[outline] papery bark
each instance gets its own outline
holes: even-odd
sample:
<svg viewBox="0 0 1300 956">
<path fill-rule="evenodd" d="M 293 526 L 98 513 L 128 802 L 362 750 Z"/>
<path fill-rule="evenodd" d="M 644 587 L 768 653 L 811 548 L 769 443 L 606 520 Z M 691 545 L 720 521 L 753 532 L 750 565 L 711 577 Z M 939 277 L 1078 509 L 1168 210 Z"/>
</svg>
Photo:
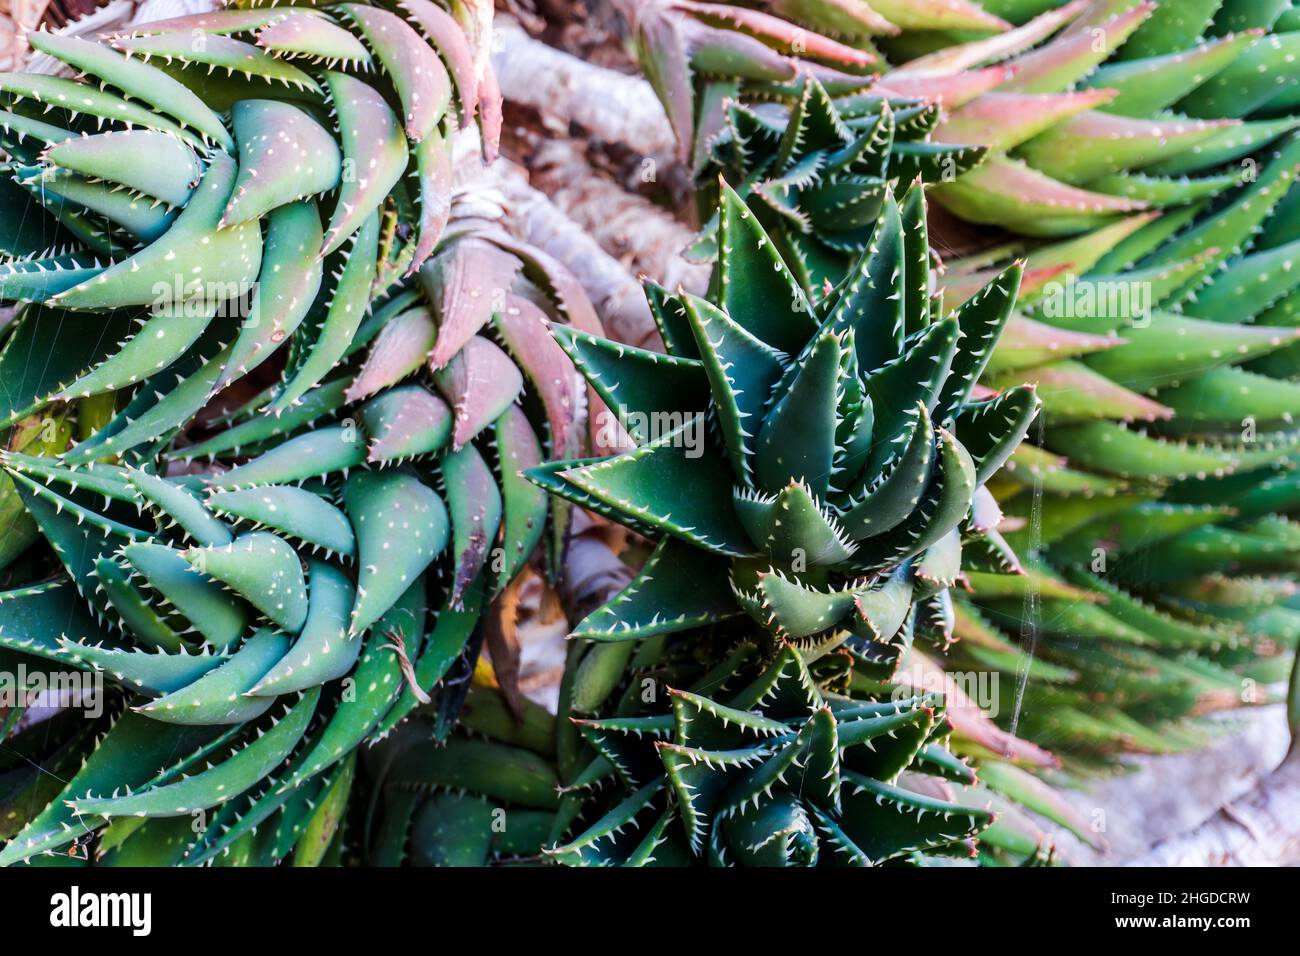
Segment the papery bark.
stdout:
<svg viewBox="0 0 1300 956">
<path fill-rule="evenodd" d="M 578 124 L 588 135 L 613 143 L 620 143 L 647 157 L 670 157 L 676 148 L 673 133 L 652 86 L 643 79 L 593 65 L 529 37 L 519 25 L 508 18 L 497 17 L 493 61 L 502 93 L 506 101 L 534 108 L 552 128 L 567 134 L 570 124 Z"/>
<path fill-rule="evenodd" d="M 1200 826 L 1191 832 L 1158 844 L 1143 856 L 1127 861 L 1126 865 L 1161 867 L 1212 866 L 1294 866 L 1300 863 L 1300 760 L 1290 759 L 1245 796 L 1226 804 Z"/>
<path fill-rule="evenodd" d="M 658 333 L 639 283 L 590 236 L 562 212 L 545 196 L 531 187 L 523 170 L 510 163 L 499 161 L 492 170 L 505 197 L 511 220 L 521 239 L 545 251 L 575 274 L 603 320 L 608 335 L 622 342 L 644 348 L 658 348 Z"/>
</svg>

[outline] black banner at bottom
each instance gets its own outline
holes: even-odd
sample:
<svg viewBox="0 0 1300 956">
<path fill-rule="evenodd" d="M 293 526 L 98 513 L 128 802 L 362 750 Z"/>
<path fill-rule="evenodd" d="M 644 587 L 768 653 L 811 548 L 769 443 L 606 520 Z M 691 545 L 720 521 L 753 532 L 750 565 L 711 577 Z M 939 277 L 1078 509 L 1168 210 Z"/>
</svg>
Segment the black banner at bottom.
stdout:
<svg viewBox="0 0 1300 956">
<path fill-rule="evenodd" d="M 1276 934 L 1294 921 L 1296 870 L 990 869 L 753 871 L 655 870 L 629 871 L 505 868 L 477 870 L 242 870 L 214 868 L 191 870 L 125 870 L 22 867 L 0 871 L 0 908 L 14 953 L 30 942 L 88 942 L 95 936 L 119 945 L 257 940 L 260 945 L 334 943 L 357 936 L 386 944 L 410 936 L 435 945 L 473 933 L 498 946 L 506 937 L 549 948 L 570 946 L 575 929 L 586 935 L 608 920 L 619 938 L 669 941 L 686 933 L 698 950 L 715 931 L 730 946 L 751 931 L 761 943 L 765 925 L 814 942 L 832 930 L 839 945 L 897 939 L 914 943 L 1016 939 L 1004 934 L 1043 930 L 1063 939 L 1203 935 L 1219 945 L 1260 929 Z"/>
</svg>

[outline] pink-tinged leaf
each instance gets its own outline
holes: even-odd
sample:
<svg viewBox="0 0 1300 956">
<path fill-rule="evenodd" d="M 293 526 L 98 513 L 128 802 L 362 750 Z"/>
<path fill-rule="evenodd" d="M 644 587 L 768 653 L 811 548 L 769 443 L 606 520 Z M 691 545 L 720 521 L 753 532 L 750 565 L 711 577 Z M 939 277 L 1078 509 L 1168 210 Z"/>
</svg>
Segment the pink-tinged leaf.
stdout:
<svg viewBox="0 0 1300 956">
<path fill-rule="evenodd" d="M 582 415 L 585 383 L 563 350 L 555 341 L 548 330 L 549 318 L 539 306 L 523 296 L 511 295 L 506 299 L 505 308 L 496 315 L 496 326 L 508 349 L 541 398 L 547 417 L 550 433 L 552 458 L 580 457 L 582 451 Z"/>
<path fill-rule="evenodd" d="M 1108 29 L 1114 24 L 1115 19 L 1137 7 L 1145 5 L 1155 7 L 1159 5 L 1162 0 L 1093 0 L 1088 9 L 1079 17 L 1072 21 L 1068 27 L 1061 33 L 1060 37 L 1071 37 L 1079 34 L 1096 35 L 1097 28 Z M 1112 50 L 1116 44 L 1111 43 Z M 1110 38 L 1104 38 L 1108 43 Z"/>
<path fill-rule="evenodd" d="M 953 309 L 966 301 L 999 276 L 1004 270 L 1000 267 L 950 276 L 942 286 L 944 305 L 946 309 Z M 1038 291 L 1048 282 L 1065 271 L 1064 267 L 1054 266 L 1042 269 L 1026 269 L 1022 274 L 1019 296 L 1026 296 Z"/>
<path fill-rule="evenodd" d="M 221 35 L 205 35 L 202 44 L 197 44 L 187 35 L 167 33 L 140 37 L 124 37 L 111 41 L 114 47 L 132 57 L 146 62 L 155 57 L 168 63 L 176 61 L 183 65 L 207 66 L 209 73 L 221 68 L 231 74 L 284 84 L 319 94 L 320 88 L 310 75 L 292 64 L 248 43 Z"/>
<path fill-rule="evenodd" d="M 1048 362 L 1095 352 L 1123 344 L 1117 335 L 1097 335 L 1064 329 L 1014 314 L 1009 320 L 990 360 L 987 372 L 991 374 L 1039 365 Z"/>
<path fill-rule="evenodd" d="M 683 19 L 677 24 L 694 71 L 708 75 L 732 76 L 757 81 L 773 82 L 793 79 L 797 73 L 795 62 L 757 39 L 733 30 L 716 28 L 697 21 Z"/>
<path fill-rule="evenodd" d="M 239 148 L 239 172 L 234 192 L 223 214 L 222 227 L 239 224 L 262 217 L 271 210 L 291 202 L 333 190 L 339 184 L 342 157 L 334 137 L 306 112 L 292 105 L 272 100 L 248 99 L 237 102 L 232 109 L 234 134 Z"/>
<path fill-rule="evenodd" d="M 455 11 L 455 15 L 466 35 L 476 58 L 476 63 L 480 68 L 488 55 L 493 41 L 493 20 L 495 12 L 494 0 L 458 0 L 458 2 L 446 4 Z"/>
<path fill-rule="evenodd" d="M 776 16 L 791 20 L 816 23 L 818 29 L 832 34 L 852 36 L 896 35 L 899 31 L 898 27 L 861 0 L 775 0 L 770 0 L 764 5 Z"/>
<path fill-rule="evenodd" d="M 941 184 L 933 189 L 934 198 L 962 218 L 978 223 L 1005 226 L 1030 235 L 1060 235 L 1076 233 L 1103 224 L 1108 216 L 1144 209 L 1145 203 L 1077 188 L 1057 181 L 1020 162 L 1003 157 L 991 157 L 955 182 Z"/>
<path fill-rule="evenodd" d="M 433 132 L 449 106 L 451 94 L 450 77 L 438 56 L 424 39 L 401 17 L 384 9 L 356 4 L 341 4 L 338 8 L 359 27 L 369 46 L 378 58 L 397 92 L 403 108 L 406 133 L 411 140 L 418 143 Z"/>
<path fill-rule="evenodd" d="M 1109 252 L 1125 239 L 1160 216 L 1160 212 L 1152 211 L 1130 216 L 1076 238 L 1038 248 L 1026 257 L 1027 269 L 1037 270 L 1061 267 L 1077 276 L 1086 274 Z"/>
<path fill-rule="evenodd" d="M 1032 48 L 1083 13 L 1090 5 L 1090 0 L 1073 0 L 1073 2 L 1046 12 L 1017 28 L 989 38 L 949 47 L 915 59 L 903 65 L 896 73 L 914 75 L 947 75 L 1002 60 Z"/>
<path fill-rule="evenodd" d="M 511 253 L 524 263 L 527 278 L 545 290 L 569 324 L 580 330 L 604 337 L 604 328 L 582 285 L 570 270 L 553 257 L 537 248 L 521 243 L 504 233 L 492 233 L 488 238 L 495 245 Z"/>
<path fill-rule="evenodd" d="M 1049 266 L 1044 268 L 1026 269 L 1022 276 L 1020 296 L 1032 296 L 1041 290 L 1051 281 L 1065 272 L 1064 268 L 1055 266 Z"/>
<path fill-rule="evenodd" d="M 437 370 L 447 365 L 460 350 L 488 321 L 493 313 L 501 308 L 522 266 L 519 259 L 490 242 L 473 235 L 458 239 L 420 269 L 420 282 L 434 307 L 438 324 L 438 338 L 429 359 L 430 368 Z"/>
<path fill-rule="evenodd" d="M 435 342 L 437 331 L 432 315 L 424 307 L 420 306 L 402 312 L 385 323 L 372 344 L 363 366 L 347 390 L 345 397 L 347 402 L 355 402 L 367 397 L 406 378 L 423 366 Z"/>
<path fill-rule="evenodd" d="M 407 385 L 385 391 L 365 404 L 360 413 L 362 424 L 370 440 L 367 451 L 367 461 L 374 463 L 396 461 L 440 451 L 452 436 L 452 412 L 443 400 L 419 385 Z"/>
<path fill-rule="evenodd" d="M 1018 155 L 1039 170 L 1059 180 L 1075 184 L 1085 183 L 1108 173 L 1138 168 L 1185 152 L 1217 136 L 1226 127 L 1240 125 L 1240 121 L 1232 119 L 1210 120 L 1179 119 L 1160 121 L 1133 118 L 1095 111 L 1088 111 L 1072 117 L 1023 146 Z"/>
<path fill-rule="evenodd" d="M 919 691 L 931 691 L 937 686 L 942 687 L 946 704 L 945 713 L 957 734 L 1005 758 L 1040 767 L 1059 767 L 1059 761 L 1054 755 L 1038 746 L 1006 732 L 997 726 L 984 712 L 939 665 L 913 648 L 895 678 L 897 683 L 912 687 Z"/>
<path fill-rule="evenodd" d="M 1026 252 L 1029 244 L 1023 240 L 1012 240 L 985 247 L 958 258 L 952 258 L 942 261 L 942 274 L 949 277 L 969 274 L 996 264 L 1009 262 L 1014 259 L 1027 259 Z M 970 244 L 961 244 L 949 242 L 931 243 L 936 248 L 948 248 L 957 249 Z M 933 234 L 936 229 L 936 223 L 927 222 L 928 229 Z"/>
<path fill-rule="evenodd" d="M 453 578 L 450 600 L 453 607 L 460 606 L 465 591 L 482 570 L 500 527 L 502 512 L 502 499 L 494 475 L 474 445 L 466 445 L 441 459 L 447 502 L 452 522 Z"/>
<path fill-rule="evenodd" d="M 257 33 L 256 43 L 259 47 L 277 54 L 299 55 L 322 59 L 331 65 L 341 62 L 369 67 L 373 60 L 365 47 L 353 34 L 315 12 L 295 11 L 270 22 Z"/>
<path fill-rule="evenodd" d="M 993 494 L 984 486 L 980 486 L 973 496 L 971 510 L 967 522 L 969 529 L 982 534 L 998 528 L 1002 521 L 1004 516 L 1001 508 Z"/>
<path fill-rule="evenodd" d="M 1011 91 L 1045 93 L 1062 91 L 1071 87 L 1088 75 L 1128 38 L 1156 8 L 1154 1 L 1139 4 L 1099 25 L 1094 24 L 1085 29 L 1073 26 L 1051 42 L 1016 59 L 1017 74 L 1006 86 Z"/>
<path fill-rule="evenodd" d="M 463 28 L 450 14 L 429 0 L 398 0 L 397 5 L 424 36 L 429 39 L 444 62 L 454 83 L 460 108 L 460 128 L 467 128 L 473 120 L 479 96 L 473 53 Z"/>
<path fill-rule="evenodd" d="M 904 30 L 949 30 L 1001 32 L 1010 29 L 1010 23 L 990 13 L 971 0 L 870 0 L 870 4 L 881 15 Z"/>
<path fill-rule="evenodd" d="M 913 99 L 919 99 L 940 104 L 950 109 L 955 109 L 968 103 L 1008 81 L 1014 74 L 1014 68 L 1005 64 L 949 74 L 917 75 L 894 72 L 885 74 L 873 88 L 882 95 Z"/>
<path fill-rule="evenodd" d="M 1066 828 L 1095 849 L 1102 850 L 1107 846 L 1106 841 L 1076 807 L 1065 799 L 1057 789 L 1030 773 L 1009 763 L 989 761 L 982 762 L 979 768 L 980 781 L 987 787 L 1012 799 L 1018 804 L 1043 816 Z"/>
<path fill-rule="evenodd" d="M 367 84 L 344 73 L 329 71 L 325 76 L 334 110 L 343 153 L 342 181 L 337 203 L 326 234 L 322 257 L 337 250 L 378 208 L 405 171 L 408 160 L 407 147 L 396 116 L 380 94 Z"/>
<path fill-rule="evenodd" d="M 548 301 L 553 304 L 566 322 L 575 328 L 601 337 L 605 337 L 605 329 L 581 284 L 569 269 L 548 254 L 535 247 L 517 241 L 503 233 L 493 233 L 490 241 L 516 255 L 525 264 L 525 274 L 530 281 L 545 291 Z M 626 448 L 612 447 L 605 441 L 607 429 L 602 428 L 604 404 L 592 386 L 587 386 L 587 403 L 591 453 L 615 453 Z"/>
<path fill-rule="evenodd" d="M 435 249 L 450 218 L 453 185 L 452 162 L 452 141 L 436 130 L 416 146 L 417 171 L 420 187 L 420 214 L 417 243 L 406 275 L 414 273 L 425 262 Z"/>
<path fill-rule="evenodd" d="M 1052 94 L 1027 94 L 991 92 L 950 113 L 935 129 L 933 137 L 936 141 L 983 145 L 998 151 L 1008 150 L 1034 137 L 1069 117 L 1107 102 L 1115 95 L 1111 90 L 1088 90 L 1076 93 Z"/>
<path fill-rule="evenodd" d="M 685 40 L 667 16 L 657 15 L 641 20 L 636 38 L 640 50 L 637 58 L 664 108 L 675 136 L 679 159 L 688 161 L 695 130 L 693 72 Z"/>
<path fill-rule="evenodd" d="M 495 72 L 490 63 L 486 65 L 478 86 L 478 114 L 484 160 L 491 163 L 498 155 L 504 119 L 503 114 L 503 101 Z"/>
<path fill-rule="evenodd" d="M 814 78 L 833 98 L 863 92 L 874 85 L 876 78 L 874 74 L 864 74 L 852 73 L 815 61 L 800 61 L 798 67 L 800 72 Z"/>
<path fill-rule="evenodd" d="M 509 407 L 522 390 L 523 378 L 517 366 L 501 348 L 482 336 L 473 336 L 457 353 L 449 364 L 435 372 L 435 384 L 454 410 L 453 448 L 461 448 Z"/>
<path fill-rule="evenodd" d="M 852 68 L 865 68 L 876 62 L 876 57 L 868 52 L 851 47 L 769 14 L 736 6 L 696 2 L 692 0 L 677 0 L 675 7 L 691 12 L 707 23 L 729 30 L 738 30 L 788 54 L 816 58 Z M 786 70 L 786 64 L 763 58 L 759 55 L 756 59 L 765 63 L 765 68 Z"/>
<path fill-rule="evenodd" d="M 1036 385 L 1046 413 L 1054 421 L 1100 418 L 1115 419 L 1126 422 L 1163 420 L 1173 417 L 1173 410 L 1128 389 L 1082 364 L 1066 360 L 1036 368 L 1018 370 L 1012 373 L 1005 384 L 1027 382 Z"/>
<path fill-rule="evenodd" d="M 282 9 L 226 9 L 129 25 L 113 33 L 111 37 L 138 36 L 176 33 L 192 34 L 196 31 L 220 35 L 226 35 L 248 31 L 283 18 L 286 12 Z"/>
</svg>

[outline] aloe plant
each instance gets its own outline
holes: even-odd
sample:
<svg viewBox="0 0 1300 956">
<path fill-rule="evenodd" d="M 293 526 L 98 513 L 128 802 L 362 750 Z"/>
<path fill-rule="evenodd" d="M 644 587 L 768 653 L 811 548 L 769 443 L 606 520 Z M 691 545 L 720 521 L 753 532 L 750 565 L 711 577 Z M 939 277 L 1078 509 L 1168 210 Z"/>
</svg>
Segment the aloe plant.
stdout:
<svg viewBox="0 0 1300 956">
<path fill-rule="evenodd" d="M 1056 748 L 1093 755 L 1123 748 L 1163 751 L 1199 743 L 1200 728 L 1162 720 L 1268 699 L 1258 686 L 1284 678 L 1284 650 L 1300 637 L 1293 610 L 1295 503 L 1288 474 L 1295 464 L 1295 322 L 1290 308 L 1295 162 L 1294 73 L 1285 66 L 1297 23 L 1280 5 L 1099 3 L 1052 5 L 1035 19 L 1012 3 L 989 7 L 1022 26 L 994 38 L 941 47 L 900 66 L 899 71 L 954 73 L 995 60 L 1015 71 L 1014 80 L 952 111 L 939 135 L 989 144 L 1005 154 L 934 194 L 960 216 L 1040 236 L 1085 231 L 1076 239 L 1043 245 L 1013 241 L 949 264 L 949 295 L 967 295 L 1007 257 L 1026 256 L 1028 314 L 991 362 L 987 384 L 1036 380 L 1046 408 L 1041 450 L 1027 449 L 1005 472 L 999 495 L 1009 512 L 1034 523 L 1011 540 L 1044 556 L 1041 598 L 984 588 L 958 627 L 977 656 L 1006 656 L 1012 647 L 991 623 L 1015 636 L 1040 630 L 1045 682 L 1031 687 L 1024 703 L 1026 733 Z"/>
<path fill-rule="evenodd" d="M 1160 719 L 1267 700 L 1261 686 L 1285 678 L 1285 651 L 1300 635 L 1293 606 L 1296 522 L 1294 416 L 1300 404 L 1294 381 L 1297 329 L 1286 305 L 1295 248 L 1283 210 L 1298 144 L 1288 138 L 1267 158 L 1261 176 L 1182 228 L 1161 219 L 1112 227 L 1107 244 L 1090 237 L 1041 248 L 1028 256 L 1057 276 L 1068 263 L 1069 286 L 1050 278 L 1028 297 L 1031 311 L 989 366 L 988 383 L 1036 380 L 1044 401 L 1045 428 L 1004 471 L 997 492 L 1008 513 L 1033 522 L 1011 539 L 1041 552 L 1041 618 L 1026 619 L 1022 593 L 976 588 L 976 608 L 957 627 L 987 652 L 1003 654 L 1010 648 L 990 622 L 1019 635 L 1029 621 L 1047 635 L 1038 653 L 1056 668 L 1029 696 L 1024 713 L 1034 736 L 1057 748 L 1104 752 L 1121 747 L 1163 751 L 1203 740 L 1194 728 L 1160 725 Z M 1102 304 L 1081 314 L 1060 307 L 1074 295 L 1101 293 Z M 979 267 L 955 281 L 979 282 Z"/>
<path fill-rule="evenodd" d="M 1219 194 L 1239 182 L 1251 156 L 1293 128 L 1294 74 L 1287 65 L 1296 36 L 1287 22 L 1276 23 L 1283 6 L 1231 2 L 1180 10 L 1180 4 L 1093 1 L 1057 4 L 1021 26 L 992 37 L 944 47 L 898 65 L 897 75 L 948 76 L 956 83 L 973 68 L 1005 68 L 1011 78 L 952 110 L 940 130 L 947 139 L 989 145 L 996 153 L 977 170 L 935 191 L 935 199 L 965 219 L 1038 236 L 1068 235 L 1107 224 L 1132 211 L 1179 206 Z"/>
<path fill-rule="evenodd" d="M 975 773 L 941 746 L 948 731 L 940 694 L 876 702 L 823 693 L 797 649 L 785 644 L 774 660 L 725 704 L 704 694 L 672 689 L 672 714 L 583 720 L 580 732 L 630 792 L 573 839 L 550 851 L 566 864 L 685 865 L 702 856 L 712 865 L 785 866 L 840 865 L 867 866 L 894 860 L 922 862 L 930 855 L 975 856 L 974 837 L 992 823 L 993 815 L 982 807 L 961 805 L 896 783 L 903 771 L 973 783 Z"/>
<path fill-rule="evenodd" d="M 735 182 L 793 267 L 801 284 L 814 295 L 839 281 L 865 249 L 880 215 L 886 194 L 914 181 L 933 183 L 952 180 L 984 159 L 985 148 L 948 145 L 931 138 L 942 114 L 935 105 L 867 94 L 834 100 L 815 77 L 805 77 L 790 105 L 730 100 L 724 108 L 725 123 L 712 139 L 697 199 L 700 210 L 711 210 L 716 204 L 715 174 Z M 716 219 L 710 219 L 691 254 L 711 258 L 715 254 Z M 912 238 L 924 245 L 925 235 L 916 232 Z"/>
<path fill-rule="evenodd" d="M 1297 20 L 1279 4 L 1145 4 L 1133 0 L 714 4 L 677 0 L 625 5 L 633 39 L 700 183 L 701 252 L 718 260 L 707 297 L 646 286 L 665 353 L 611 343 L 570 275 L 496 226 L 485 203 L 453 188 L 451 139 L 475 121 L 489 155 L 501 126 L 479 4 L 391 3 L 254 6 L 145 25 L 98 43 L 39 33 L 32 43 L 83 76 L 1 75 L 0 298 L 20 304 L 0 350 L 0 516 L 15 523 L 0 548 L 0 670 L 75 669 L 109 683 L 103 716 L 66 712 L 14 738 L 0 774 L 0 863 L 477 865 L 545 860 L 577 865 L 924 865 L 945 857 L 1042 861 L 1028 807 L 1088 837 L 1084 822 L 992 736 L 974 732 L 965 697 L 911 685 L 899 667 L 942 649 L 946 668 L 1000 672 L 999 719 L 1083 767 L 1120 749 L 1172 750 L 1204 739 L 1184 715 L 1259 699 L 1300 630 L 1296 597 L 1296 381 L 1293 72 L 1285 68 Z M 558 569 L 573 505 L 639 532 L 653 548 L 630 586 L 575 627 L 556 722 L 533 704 L 510 711 L 477 664 L 489 606 L 540 547 Z M 950 216 L 1010 231 L 933 273 L 925 185 Z"/>
<path fill-rule="evenodd" d="M 518 475 L 547 456 L 589 453 L 582 382 L 546 331 L 552 321 L 596 332 L 601 326 L 575 278 L 543 253 L 516 240 L 496 223 L 490 197 L 452 189 L 450 137 L 477 119 L 490 149 L 500 105 L 477 63 L 468 28 L 447 10 L 416 0 L 392 9 L 351 4 L 229 10 L 148 25 L 100 44 L 42 33 L 32 44 L 87 74 L 84 82 L 23 74 L 0 77 L 5 103 L 7 255 L 0 291 L 21 306 L 0 353 L 4 424 L 15 429 L 1 458 L 5 499 L 27 523 L 19 547 L 7 548 L 0 604 L 0 652 L 7 671 L 53 669 L 102 675 L 104 716 L 69 713 L 41 731 L 45 758 L 68 770 L 56 792 L 21 765 L 6 770 L 3 864 L 86 856 L 121 864 L 338 862 L 359 744 L 384 737 L 418 709 L 432 714 L 443 737 L 454 727 L 483 638 L 484 610 L 543 544 L 557 562 L 569 514 Z"/>
<path fill-rule="evenodd" d="M 833 36 L 872 57 L 878 76 L 830 80 L 831 95 L 800 95 L 746 78 L 729 88 L 730 103 L 696 97 L 715 114 L 689 131 L 705 178 L 716 168 L 745 182 L 753 211 L 770 225 L 812 296 L 840 281 L 845 238 L 857 238 L 857 211 L 878 202 L 879 185 L 847 178 L 813 145 L 852 124 L 863 102 L 913 95 L 943 108 L 930 136 L 987 150 L 981 163 L 935 183 L 930 194 L 949 214 L 933 223 L 941 243 L 952 235 L 951 215 L 1030 236 L 985 238 L 983 248 L 948 261 L 939 286 L 948 305 L 960 304 L 1016 259 L 1025 259 L 1021 315 L 1013 316 L 981 382 L 993 390 L 1028 379 L 1038 384 L 1046 407 L 1041 427 L 992 485 L 1022 530 L 1009 537 L 1031 560 L 1022 579 L 973 576 L 974 599 L 958 603 L 954 667 L 992 666 L 1017 677 L 999 712 L 1025 718 L 1015 726 L 1048 745 L 1088 757 L 1122 748 L 1165 750 L 1201 742 L 1199 729 L 1162 720 L 1267 698 L 1255 685 L 1278 679 L 1286 661 L 1277 651 L 1296 641 L 1291 579 L 1294 569 L 1289 470 L 1294 466 L 1294 309 L 1289 305 L 1294 165 L 1293 72 L 1285 65 L 1297 22 L 1285 5 L 993 1 L 946 25 L 926 3 L 915 6 L 924 23 L 868 23 L 885 6 L 858 4 L 862 23 L 849 27 L 838 5 L 752 3 L 802 29 Z M 716 24 L 744 36 L 750 10 L 712 13 Z M 1021 694 L 1024 637 L 1036 636 L 1029 691 Z M 734 70 L 699 68 L 697 88 L 726 84 Z M 653 78 L 664 56 L 642 46 L 641 62 Z M 819 202 L 827 180 L 839 189 L 834 205 Z M 788 53 L 817 62 L 816 43 Z M 807 122 L 808 104 L 817 105 L 821 123 Z"/>
<path fill-rule="evenodd" d="M 13 160 L 5 166 L 5 228 L 0 290 L 6 299 L 40 304 L 34 315 L 60 310 L 105 312 L 110 336 L 83 351 L 81 368 L 66 368 L 56 388 L 5 410 L 10 418 L 42 400 L 69 400 L 131 387 L 184 359 L 197 359 L 209 393 L 249 374 L 289 342 L 293 371 L 275 400 L 276 413 L 295 403 L 340 360 L 362 321 L 366 302 L 424 263 L 436 246 L 451 209 L 451 134 L 477 119 L 492 150 L 500 108 L 489 76 L 479 77 L 469 39 L 450 13 L 427 0 L 415 0 L 396 10 L 359 4 L 226 10 L 154 23 L 102 42 L 39 32 L 31 44 L 94 82 L 21 73 L 1 77 L 3 145 Z M 173 428 L 191 417 L 207 394 L 182 397 L 158 384 L 162 413 Z M 221 319 L 237 309 L 248 313 L 239 329 L 222 328 Z"/>
<path fill-rule="evenodd" d="M 742 87 L 778 92 L 790 89 L 797 81 L 800 63 L 792 55 L 801 51 L 805 67 L 838 89 L 855 89 L 865 84 L 873 71 L 875 56 L 820 34 L 812 34 L 777 16 L 737 6 L 679 0 L 653 0 L 647 3 L 616 0 L 613 5 L 627 22 L 630 46 L 662 102 L 679 144 L 680 154 L 698 166 L 710 135 L 718 130 L 724 100 L 738 97 Z"/>
<path fill-rule="evenodd" d="M 1218 195 L 1255 169 L 1251 156 L 1295 127 L 1296 79 L 1289 67 L 1300 21 L 1284 4 L 1237 3 L 1182 5 L 1131 0 L 893 4 L 796 4 L 759 0 L 749 4 L 653 3 L 626 12 L 639 60 L 659 92 L 679 139 L 701 165 L 726 122 L 729 100 L 797 99 L 800 69 L 822 79 L 831 94 L 847 98 L 841 111 L 856 117 L 864 93 L 880 98 L 907 97 L 944 107 L 935 139 L 989 150 L 986 162 L 959 169 L 934 191 L 936 201 L 967 221 L 1036 236 L 1064 236 L 1099 228 L 1140 210 L 1181 206 Z M 884 53 L 874 48 L 871 37 L 884 37 Z M 830 63 L 856 72 L 831 71 Z"/>
<path fill-rule="evenodd" d="M 901 29 L 1006 28 L 1006 22 L 985 12 L 969 0 L 890 0 L 886 3 L 763 2 L 731 4 L 677 0 L 611 0 L 627 24 L 630 47 L 664 105 L 682 152 L 698 169 L 721 126 L 727 100 L 790 99 L 798 96 L 801 75 L 811 75 L 835 95 L 856 93 L 874 84 L 888 64 L 872 43 L 872 36 L 898 33 Z M 930 84 L 901 81 L 889 87 L 886 95 L 907 98 L 932 92 Z"/>
<path fill-rule="evenodd" d="M 994 528 L 997 508 L 982 486 L 1018 444 L 1039 406 L 1031 388 L 1013 388 L 988 401 L 972 401 L 969 394 L 1014 305 L 1020 267 L 1014 266 L 952 315 L 932 311 L 928 288 L 929 255 L 913 242 L 925 214 L 919 185 L 899 205 L 887 194 L 869 247 L 845 281 L 814 304 L 742 198 L 723 183 L 714 296 L 705 298 L 646 287 L 668 354 L 643 351 L 556 327 L 557 338 L 610 409 L 618 410 L 638 447 L 615 457 L 553 462 L 527 472 L 538 485 L 655 540 L 655 550 L 628 589 L 577 625 L 561 711 L 579 717 L 584 747 L 570 734 L 560 752 L 561 778 L 578 793 L 614 774 L 621 786 L 580 802 L 555 854 L 561 861 L 643 863 L 651 860 L 802 864 L 835 859 L 860 864 L 962 845 L 989 820 L 984 813 L 893 786 L 903 769 L 944 774 L 955 761 L 929 745 L 948 731 L 939 700 L 872 701 L 915 638 L 945 644 L 953 610 L 948 590 L 967 565 L 1007 571 L 1016 561 Z M 913 729 L 877 763 L 874 737 L 904 723 Z M 671 695 L 677 721 L 664 711 Z"/>
<path fill-rule="evenodd" d="M 351 406 L 345 398 L 376 364 L 369 360 L 332 378 L 279 418 L 257 414 L 232 423 L 202 443 L 166 452 L 174 458 L 237 456 L 234 467 L 169 478 L 148 468 L 93 460 L 104 447 L 92 439 L 57 460 L 7 452 L 2 462 L 23 504 L 63 567 L 53 580 L 0 592 L 5 651 L 49 660 L 59 667 L 98 671 L 128 694 L 132 709 L 116 718 L 65 791 L 0 853 L 5 863 L 59 847 L 116 817 L 212 814 L 186 851 L 187 862 L 209 859 L 258 822 L 327 790 L 338 766 L 361 741 L 384 734 L 422 703 L 464 655 L 473 660 L 482 642 L 479 613 L 533 553 L 548 525 L 546 497 L 518 478 L 518 470 L 542 460 L 542 441 L 515 399 L 524 378 L 490 339 L 479 337 L 433 377 L 437 390 L 416 382 L 395 382 Z M 140 736 L 184 760 L 160 775 L 138 776 L 131 750 Z M 431 323 L 436 310 L 399 298 L 377 313 L 379 335 L 402 331 L 401 317 L 415 311 Z M 451 721 L 460 700 L 455 692 L 435 705 Z M 475 348 L 500 357 L 494 364 L 475 363 Z M 499 377 L 491 388 L 478 380 L 486 368 Z M 539 322 L 532 345 L 547 343 Z"/>
</svg>

